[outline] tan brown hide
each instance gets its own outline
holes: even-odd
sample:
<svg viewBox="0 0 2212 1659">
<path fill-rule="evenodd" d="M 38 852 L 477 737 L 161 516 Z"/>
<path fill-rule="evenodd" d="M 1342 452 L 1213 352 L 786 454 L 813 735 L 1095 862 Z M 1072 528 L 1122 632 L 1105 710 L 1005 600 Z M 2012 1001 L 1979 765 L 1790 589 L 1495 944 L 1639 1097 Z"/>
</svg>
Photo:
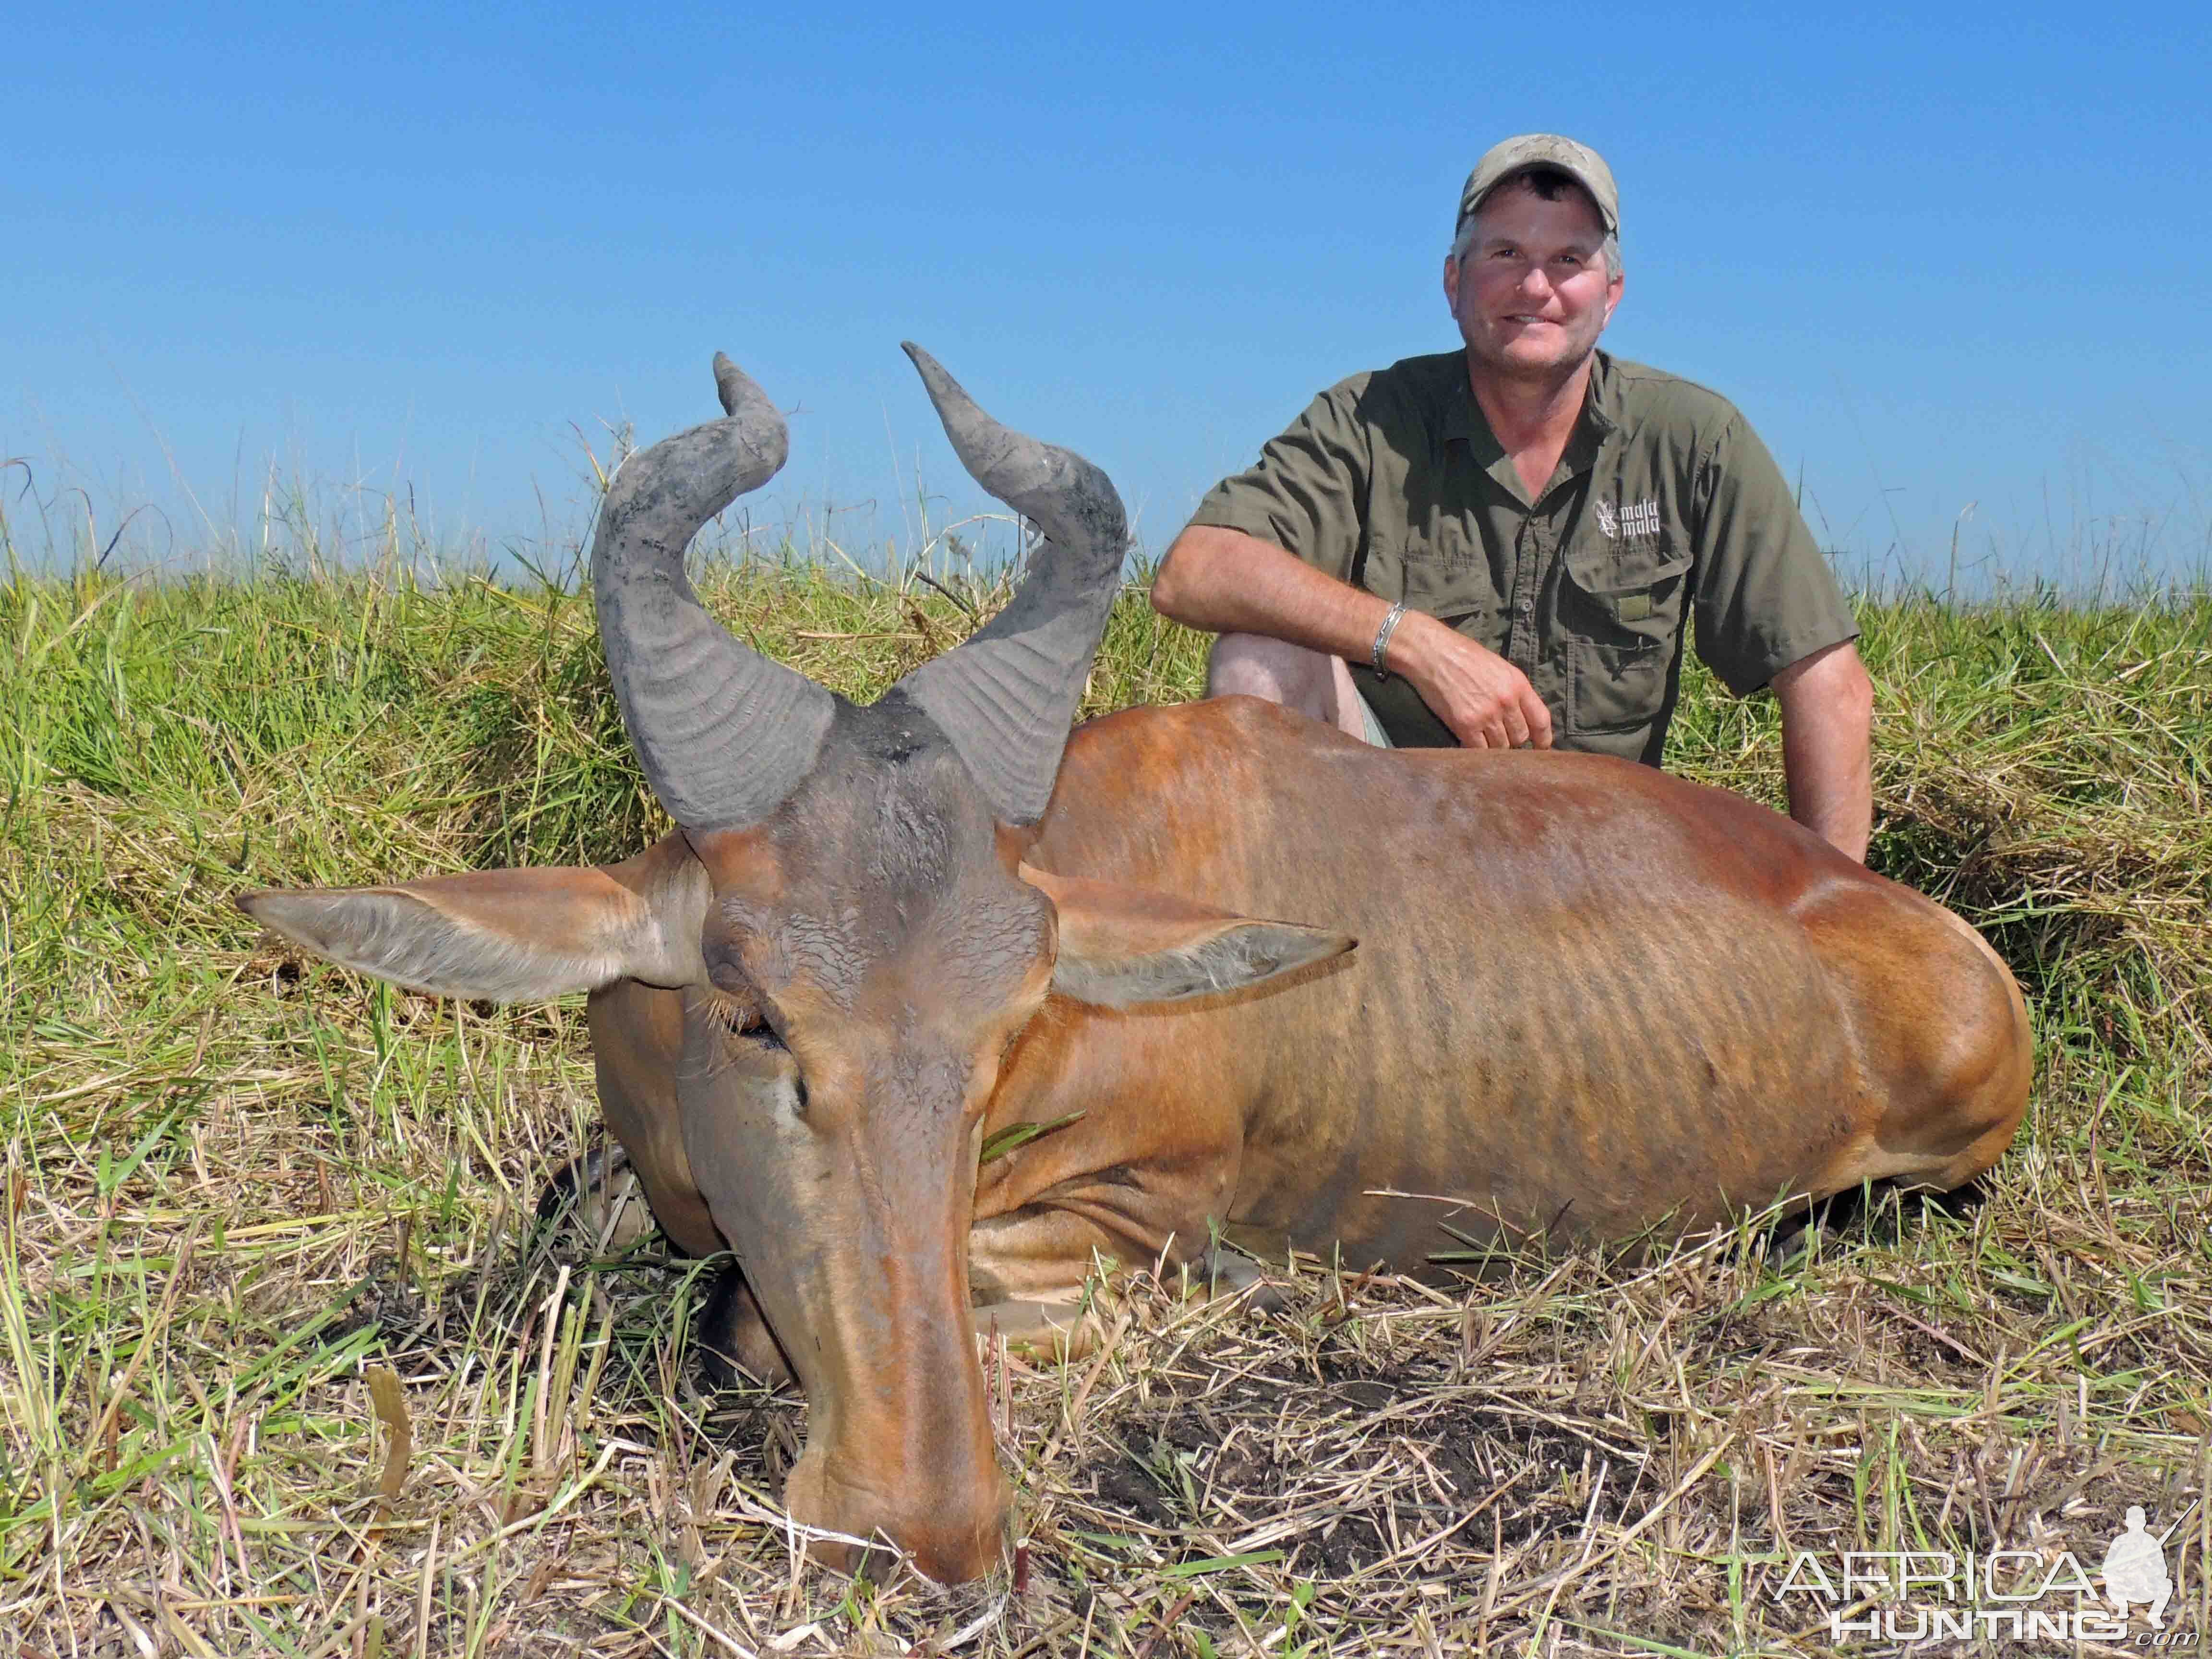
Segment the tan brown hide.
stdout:
<svg viewBox="0 0 2212 1659">
<path fill-rule="evenodd" d="M 1623 1237 L 1654 1226 L 1701 1228 L 1783 1197 L 1825 1195 L 1874 1179 L 1948 1190 L 1989 1167 L 2014 1134 L 2027 1100 L 2030 1032 L 2012 976 L 1974 932 L 1933 902 L 1867 871 L 1784 817 L 1735 796 L 1605 757 L 1533 751 L 1377 750 L 1268 704 L 1231 699 L 1113 715 L 1077 732 L 1030 862 L 1048 869 L 1192 896 L 1236 911 L 1322 920 L 1358 938 L 1358 951 L 1291 982 L 1174 1009 L 1103 1012 L 1053 1000 L 1028 1026 L 991 1104 L 990 1127 L 1085 1115 L 987 1166 L 977 1197 L 970 1273 L 986 1297 L 1050 1298 L 1079 1285 L 1094 1249 L 1126 1261 L 1197 1257 L 1213 1228 L 1260 1255 L 1297 1249 L 1418 1273 L 1471 1237 Z"/>
<path fill-rule="evenodd" d="M 1020 1029 L 984 1112 L 983 1133 L 1076 1119 L 982 1167 L 966 1261 L 978 1327 L 1054 1341 L 1097 1258 L 1237 1269 L 1208 1250 L 1217 1235 L 1264 1260 L 1289 1248 L 1430 1274 L 1473 1238 L 1612 1238 L 1709 1226 L 1782 1198 L 1820 1196 L 1875 1180 L 1947 1191 L 1991 1165 L 2024 1113 L 2030 1073 L 2028 1020 L 2010 974 L 1974 932 L 1935 902 L 1863 868 L 1790 820 L 1742 799 L 1611 758 L 1547 752 L 1379 751 L 1273 706 L 1236 697 L 1172 708 L 1135 708 L 1080 727 L 1068 745 L 1050 812 L 1023 854 L 1030 878 L 1066 906 L 1090 892 L 1162 895 L 1146 912 L 1091 921 L 1085 946 L 1139 954 L 1226 912 L 1307 916 L 1358 936 L 1358 948 L 1249 988 L 1116 1012 L 1053 994 Z M 590 1010 L 607 1109 L 664 1220 L 690 1249 L 709 1249 L 670 1080 L 682 1066 L 682 994 L 623 984 L 595 995 Z M 944 1467 L 887 1422 L 852 1454 L 926 1508 Z M 678 838 L 617 872 L 638 887 L 677 895 L 703 878 Z M 756 1368 L 778 1364 L 767 1331 L 741 1317 L 716 1334 Z M 974 1352 L 937 1357 L 969 1374 L 977 1436 L 987 1432 Z M 854 1354 L 887 1385 L 910 1353 Z M 815 1338 L 780 1325 L 785 1348 Z"/>
</svg>

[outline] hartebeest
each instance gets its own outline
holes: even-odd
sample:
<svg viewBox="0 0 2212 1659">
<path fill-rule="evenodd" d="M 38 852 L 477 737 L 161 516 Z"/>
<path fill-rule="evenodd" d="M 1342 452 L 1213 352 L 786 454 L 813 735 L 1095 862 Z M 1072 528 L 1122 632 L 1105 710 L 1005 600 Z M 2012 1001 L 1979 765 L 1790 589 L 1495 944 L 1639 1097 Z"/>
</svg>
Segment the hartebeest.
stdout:
<svg viewBox="0 0 2212 1659">
<path fill-rule="evenodd" d="M 786 1492 L 794 1517 L 846 1534 L 886 1534 L 936 1578 L 976 1577 L 998 1560 L 1006 1513 L 970 1319 L 1030 1328 L 1107 1256 L 1199 1261 L 1218 1237 L 1262 1254 L 1294 1247 L 1417 1272 L 1456 1233 L 1613 1237 L 1880 1180 L 1948 1189 L 1990 1167 L 2020 1122 L 2029 1085 L 2029 1025 L 2012 976 L 1971 927 L 1762 806 L 1621 761 L 1553 752 L 1382 752 L 1280 709 L 1243 700 L 1126 711 L 1066 734 L 1122 566 L 1126 523 L 1111 483 L 1085 460 L 999 428 L 925 355 L 909 347 L 963 464 L 1045 533 L 1010 606 L 967 642 L 860 708 L 747 649 L 709 618 L 682 571 L 697 527 L 781 464 L 784 424 L 748 379 L 715 360 L 726 417 L 665 441 L 623 466 L 604 504 L 593 550 L 593 592 L 615 694 L 649 781 L 682 830 L 623 865 L 441 877 L 386 888 L 248 895 L 245 908 L 307 948 L 374 975 L 442 994 L 514 1001 L 586 991 L 602 1104 L 668 1234 L 690 1252 L 734 1251 L 730 1339 L 763 1367 L 782 1352 L 810 1396 L 811 1432 Z M 1075 1119 L 977 1170 L 987 1131 Z"/>
</svg>

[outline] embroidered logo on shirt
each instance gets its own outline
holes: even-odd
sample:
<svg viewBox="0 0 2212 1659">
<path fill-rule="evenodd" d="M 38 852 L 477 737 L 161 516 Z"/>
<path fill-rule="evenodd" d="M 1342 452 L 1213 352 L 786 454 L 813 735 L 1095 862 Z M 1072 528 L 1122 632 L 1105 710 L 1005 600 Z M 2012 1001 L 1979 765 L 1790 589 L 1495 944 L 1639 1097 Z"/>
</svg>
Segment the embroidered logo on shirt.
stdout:
<svg viewBox="0 0 2212 1659">
<path fill-rule="evenodd" d="M 1600 529 L 1607 538 L 1656 537 L 1661 532 L 1659 505 L 1656 498 L 1649 498 L 1620 508 L 1601 499 L 1593 504 Z"/>
</svg>

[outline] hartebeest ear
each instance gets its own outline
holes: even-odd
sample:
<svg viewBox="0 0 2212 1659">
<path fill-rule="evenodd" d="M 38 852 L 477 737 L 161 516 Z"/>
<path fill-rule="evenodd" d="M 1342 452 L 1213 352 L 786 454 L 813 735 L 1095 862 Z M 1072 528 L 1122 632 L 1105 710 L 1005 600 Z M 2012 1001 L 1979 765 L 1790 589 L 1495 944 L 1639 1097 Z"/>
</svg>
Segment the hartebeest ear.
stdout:
<svg viewBox="0 0 2212 1659">
<path fill-rule="evenodd" d="M 1322 928 L 1243 917 L 1153 890 L 1045 872 L 1023 864 L 1018 874 L 1051 898 L 1059 915 L 1059 947 L 1053 991 L 1079 1001 L 1112 1008 L 1169 1002 L 1251 986 L 1350 951 L 1357 942 L 1348 935 Z"/>
<path fill-rule="evenodd" d="M 693 983 L 704 977 L 698 939 L 707 894 L 703 872 L 692 862 L 687 869 L 653 871 L 644 896 L 605 870 L 592 868 L 516 869 L 448 876 L 372 888 L 259 891 L 239 896 L 239 907 L 295 944 L 334 962 L 410 988 L 438 994 L 501 1002 L 537 1000 L 597 989 L 624 977 L 666 987 Z M 635 877 L 641 860 L 618 869 Z"/>
</svg>

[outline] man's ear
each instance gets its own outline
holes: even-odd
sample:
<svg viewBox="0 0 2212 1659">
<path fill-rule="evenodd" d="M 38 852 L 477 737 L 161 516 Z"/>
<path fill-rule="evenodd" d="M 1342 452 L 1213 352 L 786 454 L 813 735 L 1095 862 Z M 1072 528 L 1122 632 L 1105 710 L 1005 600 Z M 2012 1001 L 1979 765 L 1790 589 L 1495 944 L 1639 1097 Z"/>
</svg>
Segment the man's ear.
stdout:
<svg viewBox="0 0 2212 1659">
<path fill-rule="evenodd" d="M 1326 929 L 1243 917 L 1153 890 L 1048 873 L 1023 864 L 1018 876 L 1051 898 L 1059 915 L 1059 950 L 1052 988 L 1055 993 L 1091 1005 L 1115 1007 L 1170 1002 L 1252 986 L 1351 951 L 1357 942 L 1350 936 Z"/>
<path fill-rule="evenodd" d="M 665 842 L 635 860 L 606 868 L 516 869 L 464 874 L 369 888 L 257 891 L 237 896 L 240 908 L 281 935 L 319 956 L 406 988 L 444 995 L 497 1002 L 531 1001 L 594 990 L 625 977 L 665 987 L 693 983 L 705 977 L 698 944 L 708 890 L 704 872 L 687 851 Z"/>
</svg>

